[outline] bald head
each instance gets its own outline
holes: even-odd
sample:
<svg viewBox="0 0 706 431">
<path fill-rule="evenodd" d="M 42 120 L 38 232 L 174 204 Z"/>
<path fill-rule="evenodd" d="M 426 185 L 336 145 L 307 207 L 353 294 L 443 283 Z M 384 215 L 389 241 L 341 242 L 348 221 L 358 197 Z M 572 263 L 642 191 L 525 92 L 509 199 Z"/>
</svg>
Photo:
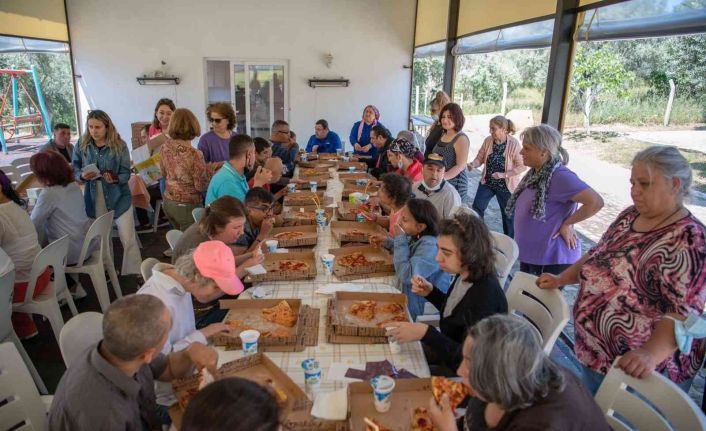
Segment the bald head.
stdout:
<svg viewBox="0 0 706 431">
<path fill-rule="evenodd" d="M 122 297 L 110 305 L 104 316 L 102 327 L 103 331 L 103 341 L 102 346 L 115 357 L 123 361 L 132 361 L 150 349 L 161 350 L 161 344 L 169 330 L 171 325 L 170 317 L 167 308 L 159 298 L 146 294 L 133 294 Z"/>
<path fill-rule="evenodd" d="M 264 168 L 269 169 L 272 173 L 272 178 L 271 183 L 275 183 L 279 181 L 283 173 L 283 164 L 281 158 L 277 157 L 271 157 L 264 163 Z"/>
</svg>

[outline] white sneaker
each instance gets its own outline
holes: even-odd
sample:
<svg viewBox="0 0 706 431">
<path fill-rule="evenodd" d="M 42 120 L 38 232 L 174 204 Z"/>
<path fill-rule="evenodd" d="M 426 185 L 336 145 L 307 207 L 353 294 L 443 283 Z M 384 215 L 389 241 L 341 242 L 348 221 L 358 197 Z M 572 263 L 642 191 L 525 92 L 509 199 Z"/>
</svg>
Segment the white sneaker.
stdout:
<svg viewBox="0 0 706 431">
<path fill-rule="evenodd" d="M 79 282 L 71 293 L 71 294 L 74 300 L 76 300 L 84 298 L 87 296 L 87 293 L 83 287 Z"/>
</svg>

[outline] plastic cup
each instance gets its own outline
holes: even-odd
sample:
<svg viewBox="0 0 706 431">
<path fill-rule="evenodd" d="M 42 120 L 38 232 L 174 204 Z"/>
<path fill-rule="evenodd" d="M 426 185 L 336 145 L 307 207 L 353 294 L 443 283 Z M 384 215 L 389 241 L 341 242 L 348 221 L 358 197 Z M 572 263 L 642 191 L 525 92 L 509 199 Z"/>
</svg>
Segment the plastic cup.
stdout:
<svg viewBox="0 0 706 431">
<path fill-rule="evenodd" d="M 349 162 L 350 161 L 350 157 L 346 155 L 347 156 L 342 156 L 342 160 L 345 162 Z"/>
<path fill-rule="evenodd" d="M 300 160 L 306 162 L 308 158 L 308 157 L 307 153 L 301 153 Z"/>
<path fill-rule="evenodd" d="M 322 262 L 325 270 L 327 274 L 332 274 L 333 272 L 333 267 L 335 256 L 332 254 L 327 254 L 322 254 L 321 257 Z"/>
<path fill-rule="evenodd" d="M 314 193 L 317 191 L 317 187 L 318 185 L 317 181 L 310 181 L 309 183 L 310 191 Z"/>
<path fill-rule="evenodd" d="M 296 184 L 292 183 L 288 183 L 287 185 L 287 189 L 289 193 L 293 193 L 296 192 Z"/>
<path fill-rule="evenodd" d="M 349 169 L 348 167 L 349 172 L 353 173 L 356 172 L 356 167 L 354 166 L 349 166 Z"/>
<path fill-rule="evenodd" d="M 343 153 L 343 150 L 341 149 L 336 149 L 336 155 L 339 157 L 341 157 Z"/>
<path fill-rule="evenodd" d="M 318 227 L 322 230 L 326 227 L 326 221 L 327 223 L 325 210 L 323 208 L 319 209 L 315 209 L 315 219 Z"/>
<path fill-rule="evenodd" d="M 371 380 L 371 384 L 373 391 L 375 409 L 380 413 L 385 413 L 389 411 L 391 406 L 391 397 L 396 383 L 394 379 L 388 376 L 381 375 L 375 377 Z"/>
<path fill-rule="evenodd" d="M 314 394 L 319 391 L 321 382 L 321 376 L 322 374 L 319 362 L 313 358 L 303 360 L 301 365 L 304 370 L 305 386 L 306 392 Z"/>
<path fill-rule="evenodd" d="M 363 204 L 367 203 L 370 197 L 369 194 L 363 193 L 361 193 L 361 194 L 357 196 L 357 202 L 355 203 Z"/>
<path fill-rule="evenodd" d="M 388 342 L 390 350 L 392 354 L 399 354 L 401 351 L 401 346 L 395 337 L 391 335 L 388 335 Z M 386 327 L 386 332 L 392 331 L 391 330 L 395 327 Z"/>
<path fill-rule="evenodd" d="M 356 221 L 359 222 L 363 223 L 367 221 L 367 220 L 363 214 L 364 213 L 357 213 L 356 216 Z"/>
<path fill-rule="evenodd" d="M 273 253 L 276 252 L 276 251 L 278 247 L 278 240 L 266 240 L 265 243 L 269 252 Z"/>
<path fill-rule="evenodd" d="M 368 184 L 369 180 L 368 178 L 357 178 L 355 182 L 357 186 L 364 186 Z"/>
<path fill-rule="evenodd" d="M 245 355 L 249 355 L 257 353 L 258 349 L 258 340 L 260 336 L 260 332 L 256 330 L 245 330 L 240 333 L 241 342 L 242 340 L 243 351 Z"/>
</svg>

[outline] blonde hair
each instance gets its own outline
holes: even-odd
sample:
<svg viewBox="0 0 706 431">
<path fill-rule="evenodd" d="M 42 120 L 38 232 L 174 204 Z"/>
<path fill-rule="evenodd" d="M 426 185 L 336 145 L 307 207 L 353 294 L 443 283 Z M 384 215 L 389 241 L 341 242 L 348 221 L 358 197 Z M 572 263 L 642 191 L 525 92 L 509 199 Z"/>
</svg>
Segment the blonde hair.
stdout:
<svg viewBox="0 0 706 431">
<path fill-rule="evenodd" d="M 80 150 L 85 151 L 89 143 L 94 141 L 89 132 L 88 122 L 92 119 L 97 120 L 102 122 L 106 128 L 106 143 L 110 150 L 117 154 L 121 152 L 126 147 L 126 143 L 121 138 L 108 114 L 101 110 L 93 110 L 89 112 L 87 117 L 85 131 L 81 138 L 80 145 Z"/>
<path fill-rule="evenodd" d="M 201 131 L 199 123 L 194 114 L 189 110 L 185 108 L 179 108 L 174 111 L 171 117 L 167 133 L 170 138 L 181 140 L 192 140 L 200 135 Z"/>
<path fill-rule="evenodd" d="M 499 127 L 506 130 L 511 135 L 515 133 L 516 129 L 514 123 L 509 119 L 501 115 L 499 115 L 492 118 L 489 122 L 490 124 L 494 124 Z"/>
<path fill-rule="evenodd" d="M 429 107 L 430 105 L 430 109 L 433 106 L 437 106 L 439 110 L 439 111 L 447 104 L 451 102 L 451 100 L 449 96 L 443 91 L 438 91 L 434 96 L 431 101 Z"/>
<path fill-rule="evenodd" d="M 561 145 L 562 141 L 562 137 L 559 131 L 552 127 L 546 124 L 541 124 L 537 126 L 527 128 L 521 133 L 520 138 L 523 142 L 541 151 L 546 151 L 551 154 L 552 158 L 557 156 L 560 157 L 563 165 L 567 165 L 569 161 L 569 154 Z"/>
</svg>

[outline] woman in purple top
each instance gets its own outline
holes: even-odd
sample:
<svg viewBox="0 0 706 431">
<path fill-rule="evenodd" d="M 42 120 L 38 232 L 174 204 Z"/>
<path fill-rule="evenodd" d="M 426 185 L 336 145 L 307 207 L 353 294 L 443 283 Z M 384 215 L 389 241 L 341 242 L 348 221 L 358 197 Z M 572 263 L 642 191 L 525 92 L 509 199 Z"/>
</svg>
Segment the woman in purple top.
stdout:
<svg viewBox="0 0 706 431">
<path fill-rule="evenodd" d="M 236 125 L 235 111 L 229 103 L 220 102 L 211 104 L 207 107 L 206 114 L 212 130 L 200 137 L 197 147 L 203 154 L 206 163 L 216 163 L 220 166 L 225 161 L 229 160 L 229 142 L 234 133 L 233 130 Z"/>
<path fill-rule="evenodd" d="M 530 168 L 507 203 L 506 214 L 514 214 L 515 240 L 519 247 L 520 270 L 535 275 L 546 273 L 558 274 L 575 262 L 581 257 L 580 241 L 572 225 L 589 218 L 598 212 L 603 206 L 602 198 L 565 166 L 568 162 L 568 153 L 561 146 L 561 134 L 551 126 L 543 124 L 528 128 L 521 134 L 522 144 L 521 154 L 525 166 Z"/>
</svg>

